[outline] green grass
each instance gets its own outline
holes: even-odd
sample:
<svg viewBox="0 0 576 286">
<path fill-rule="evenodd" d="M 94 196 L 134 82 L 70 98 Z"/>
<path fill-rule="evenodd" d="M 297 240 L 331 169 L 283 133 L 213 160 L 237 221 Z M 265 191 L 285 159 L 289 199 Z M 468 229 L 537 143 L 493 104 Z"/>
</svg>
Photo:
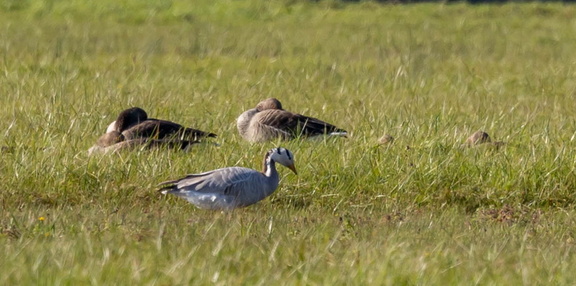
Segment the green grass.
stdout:
<svg viewBox="0 0 576 286">
<path fill-rule="evenodd" d="M 434 4 L 405 5 L 345 4 L 335 1 L 140 1 L 80 1 L 0 0 L 0 145 L 10 148 L 0 153 L 0 284 L 132 284 L 185 285 L 189 284 L 406 285 L 516 285 L 575 284 L 575 197 L 576 123 L 574 116 L 576 89 L 576 8 L 561 4 L 450 5 Z M 254 206 L 230 213 L 203 211 L 178 198 L 156 193 L 157 183 L 192 173 L 233 165 L 260 168 L 263 152 L 279 144 L 295 152 L 299 176 L 279 167 L 282 179 L 278 192 Z M 88 157 L 87 150 L 120 111 L 129 106 L 142 106 L 150 115 L 219 134 L 220 147 L 204 145 L 188 153 L 159 150 Z M 280 98 L 285 108 L 326 120 L 350 131 L 349 139 L 248 144 L 236 134 L 235 119 L 242 111 L 271 96 Z M 461 148 L 468 135 L 483 129 L 496 140 L 508 142 L 504 148 Z M 377 139 L 387 132 L 396 138 L 392 146 L 377 146 Z"/>
</svg>

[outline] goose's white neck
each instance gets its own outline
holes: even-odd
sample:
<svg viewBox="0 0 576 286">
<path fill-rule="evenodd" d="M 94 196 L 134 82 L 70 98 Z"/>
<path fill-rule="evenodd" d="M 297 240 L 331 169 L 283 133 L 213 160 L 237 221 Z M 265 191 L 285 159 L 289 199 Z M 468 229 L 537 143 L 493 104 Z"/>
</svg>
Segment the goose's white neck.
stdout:
<svg viewBox="0 0 576 286">
<path fill-rule="evenodd" d="M 265 157 L 263 169 L 262 173 L 267 177 L 272 177 L 276 175 L 277 175 L 277 173 L 275 161 L 271 158 L 270 154 L 269 154 Z"/>
</svg>

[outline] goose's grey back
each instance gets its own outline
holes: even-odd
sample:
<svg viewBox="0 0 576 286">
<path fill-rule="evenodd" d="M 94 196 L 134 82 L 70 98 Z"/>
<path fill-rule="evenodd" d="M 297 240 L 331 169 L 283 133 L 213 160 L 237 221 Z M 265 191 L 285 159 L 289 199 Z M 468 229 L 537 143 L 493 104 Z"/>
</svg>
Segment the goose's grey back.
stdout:
<svg viewBox="0 0 576 286">
<path fill-rule="evenodd" d="M 174 184 L 174 188 L 169 193 L 180 196 L 201 207 L 212 209 L 223 209 L 248 206 L 261 200 L 273 193 L 278 186 L 279 180 L 278 174 L 274 172 L 271 177 L 266 177 L 262 173 L 252 169 L 241 167 L 229 167 L 198 174 L 191 174 L 179 180 L 165 182 L 160 184 Z M 214 201 L 224 201 L 224 205 L 214 205 Z"/>
</svg>

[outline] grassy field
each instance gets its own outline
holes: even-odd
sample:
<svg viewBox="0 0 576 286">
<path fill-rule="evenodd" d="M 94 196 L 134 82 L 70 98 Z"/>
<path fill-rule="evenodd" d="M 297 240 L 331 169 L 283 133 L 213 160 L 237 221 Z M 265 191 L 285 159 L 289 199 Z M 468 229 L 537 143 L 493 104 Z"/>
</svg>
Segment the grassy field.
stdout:
<svg viewBox="0 0 576 286">
<path fill-rule="evenodd" d="M 557 4 L 517 4 L 472 6 L 463 4 L 380 5 L 369 2 L 347 5 L 337 1 L 204 1 L 124 0 L 80 1 L 0 0 L 0 145 L 4 146 L 0 155 L 0 285 L 209 285 L 279 285 L 575 285 L 576 264 L 576 172 L 576 80 L 576 6 Z M 257 205 L 229 213 L 202 211 L 178 198 L 163 196 L 156 191 L 159 182 L 206 170 L 233 165 L 259 168 L 265 151 L 279 145 L 294 151 L 299 176 L 280 166 L 282 181 L 277 192 Z M 87 150 L 121 110 L 134 105 L 144 108 L 150 115 L 219 134 L 219 147 L 206 144 L 187 153 L 162 149 L 88 157 Z M 271 96 L 279 98 L 286 109 L 318 117 L 350 131 L 349 139 L 248 144 L 236 134 L 235 119 L 242 111 Z M 483 129 L 496 140 L 508 142 L 503 148 L 461 148 L 468 135 Z M 397 138 L 393 145 L 377 146 L 377 139 L 387 133 Z"/>
</svg>

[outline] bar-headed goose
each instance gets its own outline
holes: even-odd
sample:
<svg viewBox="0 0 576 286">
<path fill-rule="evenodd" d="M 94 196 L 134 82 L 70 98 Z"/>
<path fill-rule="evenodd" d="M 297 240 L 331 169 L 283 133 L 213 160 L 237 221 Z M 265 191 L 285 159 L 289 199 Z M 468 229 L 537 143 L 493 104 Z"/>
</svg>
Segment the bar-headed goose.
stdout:
<svg viewBox="0 0 576 286">
<path fill-rule="evenodd" d="M 265 154 L 263 171 L 261 172 L 252 169 L 241 167 L 231 167 L 218 169 L 198 174 L 192 174 L 180 179 L 161 183 L 158 185 L 165 185 L 159 190 L 164 194 L 174 194 L 187 200 L 201 209 L 228 210 L 248 206 L 257 203 L 272 194 L 277 189 L 279 182 L 279 177 L 275 164 L 276 162 L 287 167 L 297 174 L 294 164 L 294 156 L 290 151 L 284 148 L 273 148 Z"/>
<path fill-rule="evenodd" d="M 321 135 L 328 135 L 347 136 L 346 130 L 341 129 L 333 125 L 318 119 L 284 110 L 279 100 L 272 97 L 260 102 L 255 108 L 247 110 L 237 118 L 237 127 L 240 135 L 246 140 L 252 142 L 263 142 L 279 138 L 287 140 L 299 137 L 311 137 Z"/>
<path fill-rule="evenodd" d="M 142 138 L 164 139 L 171 138 L 177 138 L 185 140 L 197 140 L 204 137 L 216 137 L 216 134 L 185 127 L 177 123 L 165 120 L 150 118 L 144 110 L 138 107 L 132 107 L 121 112 L 116 120 L 109 125 L 106 133 L 114 131 L 121 132 L 125 139 L 128 140 Z"/>
</svg>

